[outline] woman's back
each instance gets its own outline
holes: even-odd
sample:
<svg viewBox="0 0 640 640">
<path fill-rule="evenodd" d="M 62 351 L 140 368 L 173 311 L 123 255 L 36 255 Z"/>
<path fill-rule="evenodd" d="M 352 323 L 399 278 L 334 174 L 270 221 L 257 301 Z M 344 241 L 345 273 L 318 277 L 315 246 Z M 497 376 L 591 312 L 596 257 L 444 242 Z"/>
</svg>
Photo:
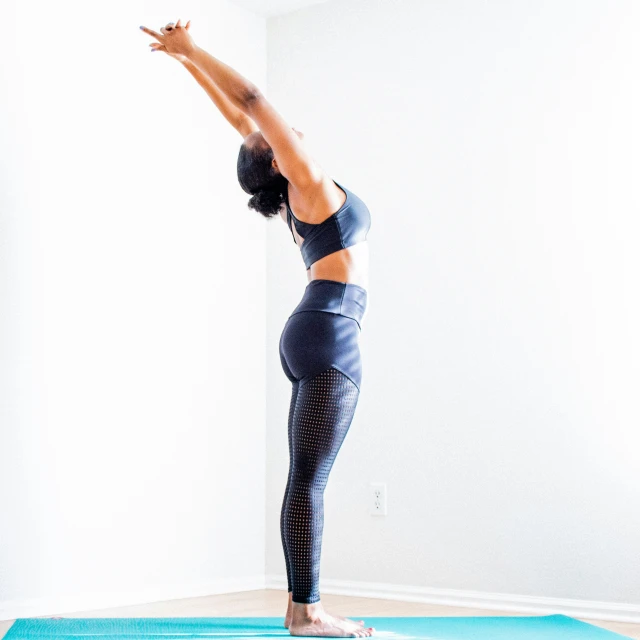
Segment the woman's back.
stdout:
<svg viewBox="0 0 640 640">
<path fill-rule="evenodd" d="M 351 191 L 340 186 L 327 175 L 318 184 L 301 192 L 289 182 L 288 189 L 288 210 L 286 202 L 280 214 L 284 221 L 290 228 L 296 244 L 300 247 L 308 267 L 307 271 L 309 280 L 324 279 L 356 284 L 368 290 L 369 249 L 366 234 L 370 225 L 369 212 L 364 203 Z M 305 240 L 309 240 L 311 244 L 302 249 Z M 338 248 L 342 239 L 342 245 L 346 248 Z"/>
</svg>

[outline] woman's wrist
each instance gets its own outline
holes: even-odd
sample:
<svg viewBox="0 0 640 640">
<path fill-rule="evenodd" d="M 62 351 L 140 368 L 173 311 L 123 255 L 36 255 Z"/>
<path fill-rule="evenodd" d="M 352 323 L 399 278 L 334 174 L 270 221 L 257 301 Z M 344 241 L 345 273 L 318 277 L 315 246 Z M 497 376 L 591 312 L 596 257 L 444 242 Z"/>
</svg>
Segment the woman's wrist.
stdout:
<svg viewBox="0 0 640 640">
<path fill-rule="evenodd" d="M 198 46 L 194 44 L 194 45 L 188 52 L 184 54 L 185 58 L 192 64 L 196 64 L 195 60 L 197 55 L 201 50 Z"/>
</svg>

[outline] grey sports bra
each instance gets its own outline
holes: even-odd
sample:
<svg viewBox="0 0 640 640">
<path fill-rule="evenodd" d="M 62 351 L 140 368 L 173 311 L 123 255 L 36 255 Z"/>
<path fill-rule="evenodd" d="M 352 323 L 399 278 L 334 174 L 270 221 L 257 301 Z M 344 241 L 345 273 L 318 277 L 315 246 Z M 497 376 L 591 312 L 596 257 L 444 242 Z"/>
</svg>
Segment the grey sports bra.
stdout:
<svg viewBox="0 0 640 640">
<path fill-rule="evenodd" d="M 294 242 L 296 241 L 292 226 L 292 220 L 298 233 L 303 239 L 300 249 L 307 270 L 314 263 L 325 256 L 365 240 L 371 225 L 371 216 L 366 204 L 356 195 L 334 180 L 334 183 L 346 193 L 346 201 L 339 210 L 319 224 L 306 223 L 297 219 L 290 208 L 287 195 L 285 195 L 287 211 L 287 223 L 291 231 Z"/>
</svg>

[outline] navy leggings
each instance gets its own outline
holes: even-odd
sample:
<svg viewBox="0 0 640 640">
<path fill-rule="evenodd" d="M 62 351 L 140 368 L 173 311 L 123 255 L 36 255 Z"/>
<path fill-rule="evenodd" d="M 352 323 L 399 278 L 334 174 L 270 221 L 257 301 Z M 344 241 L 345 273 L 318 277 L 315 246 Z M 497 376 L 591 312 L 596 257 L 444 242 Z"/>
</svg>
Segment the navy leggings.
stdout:
<svg viewBox="0 0 640 640">
<path fill-rule="evenodd" d="M 281 514 L 281 535 L 286 563 L 288 590 L 293 593 L 293 602 L 309 604 L 320 601 L 319 578 L 324 512 L 323 496 L 329 473 L 353 419 L 359 395 L 362 373 L 359 343 L 362 319 L 367 307 L 367 291 L 358 285 L 316 278 L 308 283 L 301 301 L 288 318 L 281 335 L 279 347 L 281 363 L 285 374 L 293 384 L 288 420 L 288 431 L 290 462 L 288 479 Z"/>
</svg>

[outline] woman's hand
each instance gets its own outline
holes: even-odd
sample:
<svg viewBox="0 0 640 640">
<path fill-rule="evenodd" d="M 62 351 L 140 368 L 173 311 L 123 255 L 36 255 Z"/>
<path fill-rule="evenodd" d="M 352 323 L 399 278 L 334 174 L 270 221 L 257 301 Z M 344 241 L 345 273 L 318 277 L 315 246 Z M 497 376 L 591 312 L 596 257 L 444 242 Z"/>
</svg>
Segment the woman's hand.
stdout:
<svg viewBox="0 0 640 640">
<path fill-rule="evenodd" d="M 177 23 L 170 22 L 166 26 L 161 28 L 161 34 L 154 31 L 143 26 L 139 28 L 159 41 L 150 44 L 151 51 L 162 51 L 179 60 L 184 62 L 188 57 L 196 48 L 195 42 L 189 34 L 190 20 L 183 27 L 181 23 L 179 18 Z"/>
</svg>

